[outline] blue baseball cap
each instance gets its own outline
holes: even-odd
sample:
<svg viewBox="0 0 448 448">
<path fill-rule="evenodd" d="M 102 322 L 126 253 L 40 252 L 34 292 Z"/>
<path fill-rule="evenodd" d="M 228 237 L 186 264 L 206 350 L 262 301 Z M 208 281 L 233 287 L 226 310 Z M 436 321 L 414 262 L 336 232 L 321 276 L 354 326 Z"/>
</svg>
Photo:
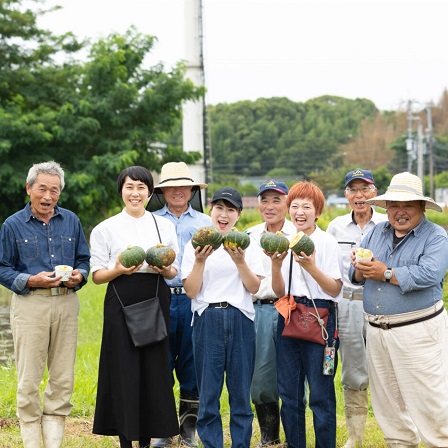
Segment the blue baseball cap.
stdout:
<svg viewBox="0 0 448 448">
<path fill-rule="evenodd" d="M 370 184 L 374 184 L 375 183 L 372 172 L 371 171 L 358 168 L 357 168 L 347 173 L 347 174 L 345 178 L 345 188 L 351 181 L 356 180 L 361 180 L 365 182 Z"/>
<path fill-rule="evenodd" d="M 259 191 L 257 195 L 258 196 L 265 192 L 266 191 L 275 191 L 281 193 L 279 194 L 287 195 L 289 191 L 288 187 L 287 186 L 284 182 L 279 182 L 273 179 L 270 180 L 270 181 L 261 185 Z"/>
</svg>

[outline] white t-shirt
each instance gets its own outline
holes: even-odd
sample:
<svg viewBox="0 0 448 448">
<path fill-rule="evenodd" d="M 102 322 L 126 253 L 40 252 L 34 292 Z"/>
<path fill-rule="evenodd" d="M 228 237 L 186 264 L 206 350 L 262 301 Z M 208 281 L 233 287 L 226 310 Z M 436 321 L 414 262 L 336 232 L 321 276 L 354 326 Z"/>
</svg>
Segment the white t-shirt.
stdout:
<svg viewBox="0 0 448 448">
<path fill-rule="evenodd" d="M 154 215 L 147 211 L 142 217 L 137 218 L 133 217 L 124 210 L 122 212 L 112 217 L 105 220 L 99 224 L 92 230 L 90 238 L 91 252 L 91 273 L 101 269 L 112 269 L 115 265 L 118 255 L 129 246 L 139 246 L 146 251 L 147 249 L 160 243 L 154 219 L 156 219 L 159 232 L 163 244 L 172 247 L 176 254 L 179 252 L 175 227 L 168 219 Z M 142 268 L 137 272 L 142 273 L 155 273 L 144 261 Z M 179 271 L 179 266 L 176 260 L 172 265 Z"/>
<path fill-rule="evenodd" d="M 334 279 L 343 279 L 343 260 L 342 251 L 334 237 L 316 226 L 315 230 L 310 236 L 314 243 L 316 248 L 315 261 L 317 267 L 325 274 Z M 318 299 L 331 300 L 338 303 L 342 297 L 342 287 L 338 296 L 333 297 L 323 291 L 314 279 L 305 270 L 300 268 L 299 264 L 293 259 L 293 268 L 292 272 L 291 293 L 294 296 L 307 296 L 309 299 L 311 294 L 313 299 Z M 285 294 L 287 294 L 288 283 L 289 279 L 290 257 L 290 250 L 288 255 L 283 261 L 281 270 L 285 283 Z M 306 284 L 303 278 L 302 271 L 305 276 Z M 307 285 L 308 285 L 310 292 L 308 291 Z"/>
<path fill-rule="evenodd" d="M 236 266 L 228 253 L 221 246 L 206 259 L 203 277 L 202 286 L 196 298 L 192 300 L 192 311 L 201 315 L 210 303 L 224 302 L 225 301 L 237 308 L 249 319 L 254 320 L 255 313 L 251 295 L 244 286 Z M 263 277 L 263 268 L 261 260 L 265 255 L 253 239 L 245 252 L 245 260 L 250 270 L 258 276 Z M 191 273 L 195 259 L 194 249 L 190 241 L 185 247 L 181 269 L 183 280 Z"/>
</svg>

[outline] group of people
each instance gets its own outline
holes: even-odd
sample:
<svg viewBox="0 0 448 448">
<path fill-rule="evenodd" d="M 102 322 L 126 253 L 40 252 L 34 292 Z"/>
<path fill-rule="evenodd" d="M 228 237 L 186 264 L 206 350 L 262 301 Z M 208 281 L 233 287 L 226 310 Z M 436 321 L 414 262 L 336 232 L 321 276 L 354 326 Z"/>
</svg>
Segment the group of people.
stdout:
<svg viewBox="0 0 448 448">
<path fill-rule="evenodd" d="M 245 250 L 230 245 L 193 247 L 190 239 L 199 227 L 212 226 L 225 236 L 235 226 L 244 208 L 241 194 L 232 187 L 219 188 L 211 199 L 210 216 L 203 213 L 200 191 L 207 185 L 193 180 L 186 163 L 165 163 L 157 186 L 147 168 L 135 166 L 124 169 L 117 179 L 117 192 L 124 205 L 123 211 L 97 225 L 90 234 L 90 250 L 77 215 L 57 205 L 64 186 L 64 172 L 56 161 L 32 165 L 25 183 L 29 204 L 3 222 L 0 234 L 0 283 L 12 290 L 11 319 L 18 379 L 17 409 L 24 448 L 47 448 L 61 447 L 65 420 L 72 408 L 79 300 L 77 294 L 91 273 L 94 284 L 107 284 L 93 433 L 119 437 L 120 446 L 130 448 L 135 440 L 141 448 L 170 446 L 179 435 L 183 446 L 211 448 L 225 447 L 219 401 L 225 380 L 229 399 L 232 448 L 249 448 L 252 439 L 253 403 L 260 428 L 260 446 L 280 444 L 280 421 L 288 448 L 306 448 L 306 406 L 312 410 L 316 448 L 336 448 L 336 398 L 334 380 L 340 351 L 348 439 L 344 448 L 355 448 L 363 445 L 368 407 L 368 386 L 374 413 L 389 447 L 418 447 L 421 440 L 429 447 L 448 447 L 448 318 L 442 300 L 442 285 L 448 265 L 446 231 L 425 218 L 425 209 L 442 210 L 432 199 L 424 196 L 421 179 L 407 172 L 394 175 L 386 192 L 379 197 L 371 171 L 357 168 L 345 176 L 345 195 L 352 211 L 331 221 L 326 232 L 316 224 L 326 205 L 323 192 L 314 182 L 300 181 L 290 188 L 274 179 L 262 184 L 258 192 L 259 208 L 263 222 L 246 230 L 252 242 Z M 328 310 L 326 345 L 284 336 L 285 319 L 274 306 L 277 300 L 289 292 L 297 303 Z M 129 335 L 122 308 L 158 296 L 170 337 L 149 346 L 135 348 Z M 172 247 L 177 257 L 171 265 L 159 267 L 145 263 L 125 268 L 120 261 L 120 253 L 129 246 L 151 247 L 160 243 Z M 266 252 L 260 248 L 260 240 L 266 232 L 280 233 L 289 239 L 301 231 L 314 242 L 314 253 Z M 330 375 L 322 367 L 328 345 L 336 351 L 334 370 Z M 55 275 L 55 265 L 72 265 L 73 273 L 67 282 Z M 359 260 L 354 253 L 358 247 L 372 250 L 372 260 Z M 49 372 L 42 405 L 38 389 L 46 366 Z M 173 389 L 175 373 L 180 389 L 178 410 Z M 386 209 L 386 215 L 375 211 L 372 205 Z"/>
</svg>

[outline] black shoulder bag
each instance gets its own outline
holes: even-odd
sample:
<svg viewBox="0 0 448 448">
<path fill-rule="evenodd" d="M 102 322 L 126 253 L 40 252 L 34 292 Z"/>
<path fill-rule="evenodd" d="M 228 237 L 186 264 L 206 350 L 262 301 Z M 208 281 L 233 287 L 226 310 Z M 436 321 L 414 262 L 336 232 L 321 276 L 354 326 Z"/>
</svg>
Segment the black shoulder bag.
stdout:
<svg viewBox="0 0 448 448">
<path fill-rule="evenodd" d="M 157 287 L 155 297 L 128 306 L 124 306 L 113 283 L 112 286 L 117 297 L 122 307 L 129 334 L 135 347 L 145 347 L 160 342 L 168 336 L 166 324 L 160 304 L 160 300 L 158 296 L 158 292 L 160 279 L 160 274 L 157 275 Z M 155 219 L 153 215 L 160 242 L 161 242 L 160 233 Z"/>
</svg>

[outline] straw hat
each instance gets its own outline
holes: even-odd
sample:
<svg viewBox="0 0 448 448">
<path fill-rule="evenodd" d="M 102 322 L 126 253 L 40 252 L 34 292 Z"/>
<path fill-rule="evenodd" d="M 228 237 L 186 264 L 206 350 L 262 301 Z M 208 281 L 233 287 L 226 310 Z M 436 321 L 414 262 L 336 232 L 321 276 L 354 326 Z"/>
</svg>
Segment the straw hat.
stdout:
<svg viewBox="0 0 448 448">
<path fill-rule="evenodd" d="M 385 194 L 367 200 L 366 202 L 386 209 L 386 201 L 397 201 L 401 202 L 421 200 L 419 201 L 425 201 L 426 208 L 435 210 L 442 213 L 442 208 L 432 199 L 423 195 L 423 191 L 421 179 L 419 177 L 408 172 L 404 172 L 396 175 L 391 179 L 391 182 Z"/>
<path fill-rule="evenodd" d="M 194 182 L 191 176 L 190 170 L 186 163 L 182 162 L 170 162 L 163 165 L 162 167 L 159 184 L 154 186 L 154 188 L 174 187 L 179 186 L 197 186 L 202 189 L 207 187 L 207 184 Z"/>
</svg>

